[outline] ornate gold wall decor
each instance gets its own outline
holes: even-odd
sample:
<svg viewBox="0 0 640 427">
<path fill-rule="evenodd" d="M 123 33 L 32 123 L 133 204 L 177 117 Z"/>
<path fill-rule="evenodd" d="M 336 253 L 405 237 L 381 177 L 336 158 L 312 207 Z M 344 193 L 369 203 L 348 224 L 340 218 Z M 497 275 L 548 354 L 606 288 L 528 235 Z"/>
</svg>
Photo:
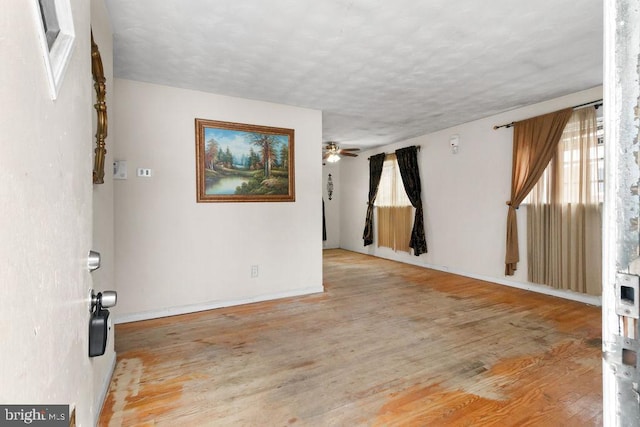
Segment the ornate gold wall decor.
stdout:
<svg viewBox="0 0 640 427">
<path fill-rule="evenodd" d="M 96 146 L 95 151 L 93 175 L 93 184 L 104 184 L 104 170 L 105 156 L 107 151 L 105 147 L 105 140 L 107 136 L 107 110 L 105 98 L 106 96 L 106 79 L 104 75 L 102 62 L 98 47 L 94 41 L 92 32 L 91 35 L 91 46 L 92 72 L 96 94 L 96 104 L 94 104 L 97 114 Z"/>
<path fill-rule="evenodd" d="M 332 200 L 334 185 L 332 179 L 332 175 L 330 174 L 328 174 L 327 185 L 328 200 Z"/>
</svg>

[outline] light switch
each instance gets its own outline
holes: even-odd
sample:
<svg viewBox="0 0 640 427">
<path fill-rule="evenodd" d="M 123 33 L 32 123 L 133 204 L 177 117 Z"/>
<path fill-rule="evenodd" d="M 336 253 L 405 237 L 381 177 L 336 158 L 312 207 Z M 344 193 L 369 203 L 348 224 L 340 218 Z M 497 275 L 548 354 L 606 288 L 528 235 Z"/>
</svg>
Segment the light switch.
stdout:
<svg viewBox="0 0 640 427">
<path fill-rule="evenodd" d="M 127 161 L 125 160 L 117 160 L 113 162 L 113 169 L 114 169 L 113 173 L 113 177 L 114 179 L 123 180 L 127 179 Z"/>
</svg>

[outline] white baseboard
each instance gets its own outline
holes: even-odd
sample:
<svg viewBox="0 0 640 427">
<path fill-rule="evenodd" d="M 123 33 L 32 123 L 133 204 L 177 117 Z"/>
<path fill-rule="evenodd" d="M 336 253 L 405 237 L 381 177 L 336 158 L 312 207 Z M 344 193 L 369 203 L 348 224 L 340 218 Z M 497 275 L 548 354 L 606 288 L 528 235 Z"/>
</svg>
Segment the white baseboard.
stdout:
<svg viewBox="0 0 640 427">
<path fill-rule="evenodd" d="M 424 266 L 436 270 L 449 272 L 451 273 L 480 280 L 539 293 L 579 302 L 591 305 L 598 306 L 602 306 L 602 300 L 600 296 L 594 296 L 575 292 L 567 290 L 561 290 L 546 286 L 528 282 L 524 283 L 509 280 L 463 272 L 458 271 L 454 269 L 450 269 L 438 268 L 438 266 L 430 266 L 425 264 Z"/>
<path fill-rule="evenodd" d="M 339 245 L 332 243 L 323 242 L 323 250 L 332 249 L 338 249 L 339 247 Z"/>
<path fill-rule="evenodd" d="M 97 400 L 94 406 L 97 410 L 95 413 L 94 425 L 98 426 L 98 423 L 104 403 L 105 403 L 110 385 L 115 370 L 116 364 L 116 354 L 117 353 L 113 352 L 111 357 L 112 357 L 108 374 L 104 378 L 100 394 L 97 396 Z"/>
<path fill-rule="evenodd" d="M 302 296 L 311 294 L 324 292 L 324 288 L 319 286 L 288 291 L 233 300 L 213 301 L 198 304 L 170 307 L 136 313 L 131 313 L 114 316 L 114 323 L 116 324 L 133 322 L 196 312 L 239 305 L 259 302 L 291 297 Z"/>
</svg>

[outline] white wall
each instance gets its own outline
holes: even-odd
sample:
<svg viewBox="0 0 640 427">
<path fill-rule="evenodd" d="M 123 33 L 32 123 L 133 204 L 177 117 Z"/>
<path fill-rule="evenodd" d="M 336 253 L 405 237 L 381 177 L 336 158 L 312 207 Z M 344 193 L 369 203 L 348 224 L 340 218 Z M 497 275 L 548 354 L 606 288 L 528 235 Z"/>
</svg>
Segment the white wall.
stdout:
<svg viewBox="0 0 640 427">
<path fill-rule="evenodd" d="M 92 249 L 101 253 L 101 267 L 92 273 L 95 291 L 115 289 L 114 246 L 114 202 L 113 167 L 112 169 L 114 139 L 112 135 L 114 121 L 112 112 L 114 104 L 113 53 L 113 38 L 107 10 L 103 0 L 91 0 L 91 27 L 94 39 L 99 48 L 106 80 L 106 96 L 108 132 L 106 143 L 105 175 L 103 184 L 97 184 L 93 186 L 93 240 Z M 98 409 L 106 397 L 112 372 L 115 366 L 114 337 L 114 330 L 110 328 L 105 355 L 91 359 L 94 366 L 94 388 L 95 404 Z M 95 109 L 91 109 L 92 113 L 92 136 L 95 147 L 96 120 Z M 92 102 L 95 103 L 95 90 L 93 90 Z"/>
<path fill-rule="evenodd" d="M 52 102 L 49 92 L 35 18 L 38 14 L 33 1 L 11 0 L 3 3 L 3 12 L 0 16 L 1 38 L 0 97 L 3 101 L 0 117 L 0 251 L 0 299 L 2 306 L 0 313 L 0 402 L 7 404 L 70 404 L 76 407 L 77 425 L 92 426 L 97 412 L 93 380 L 106 374 L 88 358 L 89 290 L 92 286 L 92 278 L 86 267 L 87 254 L 92 245 L 92 159 L 90 41 L 90 3 L 80 0 L 71 0 L 76 39 L 70 62 L 57 99 Z"/>
<path fill-rule="evenodd" d="M 510 195 L 513 128 L 493 130 L 493 126 L 508 123 L 602 98 L 602 88 L 599 87 L 515 110 L 363 153 L 341 170 L 341 227 L 340 244 L 342 248 L 414 264 L 431 267 L 505 284 L 540 290 L 541 286 L 527 283 L 526 240 L 526 212 L 523 208 L 518 211 L 520 243 L 520 261 L 515 276 L 504 276 L 504 267 L 507 205 Z M 421 145 L 421 150 L 418 154 L 422 185 L 428 253 L 418 257 L 386 248 L 377 248 L 375 243 L 365 248 L 362 239 L 368 189 L 368 157 L 379 152 L 388 152 L 410 145 Z M 456 134 L 460 137 L 459 154 L 452 154 L 449 144 L 449 137 Z M 579 300 L 583 297 L 571 295 Z M 557 293 L 549 288 L 549 293 Z"/>
<path fill-rule="evenodd" d="M 325 205 L 325 215 L 327 234 L 327 239 L 324 243 L 324 249 L 338 248 L 340 244 L 340 202 L 341 198 L 340 173 L 340 166 L 348 159 L 343 159 L 337 163 L 327 163 L 323 168 L 322 186 L 323 198 Z M 327 189 L 328 174 L 331 174 L 334 188 L 331 201 L 329 199 Z"/>
<path fill-rule="evenodd" d="M 115 134 L 115 160 L 127 160 L 129 179 L 115 182 L 116 280 L 119 298 L 117 322 L 134 320 L 279 297 L 322 291 L 321 135 L 322 119 L 319 111 L 229 97 L 126 80 L 116 79 Z M 196 203 L 194 118 L 201 118 L 295 129 L 296 202 L 292 203 Z M 135 169 L 152 168 L 152 178 L 136 178 Z M 259 278 L 250 278 L 251 265 L 259 265 Z"/>
</svg>

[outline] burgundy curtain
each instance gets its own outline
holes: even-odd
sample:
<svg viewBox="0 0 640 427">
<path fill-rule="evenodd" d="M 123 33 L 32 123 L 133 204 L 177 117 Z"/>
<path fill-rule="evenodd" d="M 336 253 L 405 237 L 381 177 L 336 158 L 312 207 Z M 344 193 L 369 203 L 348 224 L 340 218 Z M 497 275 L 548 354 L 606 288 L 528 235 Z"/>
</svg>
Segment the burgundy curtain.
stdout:
<svg viewBox="0 0 640 427">
<path fill-rule="evenodd" d="M 383 165 L 385 158 L 385 154 L 381 153 L 370 157 L 369 170 L 370 168 L 369 179 L 369 184 L 368 205 L 366 215 L 365 227 L 363 234 L 364 246 L 373 244 L 374 224 L 373 217 L 375 200 L 382 173 Z"/>
<path fill-rule="evenodd" d="M 514 275 L 519 260 L 518 237 L 516 210 L 534 186 L 538 181 L 552 157 L 566 125 L 573 111 L 572 107 L 559 111 L 514 123 L 511 198 L 507 203 L 509 207 L 507 221 L 505 268 L 505 275 Z"/>
<path fill-rule="evenodd" d="M 427 253 L 427 246 L 424 228 L 423 207 L 421 197 L 421 185 L 417 155 L 417 147 L 413 146 L 404 148 L 395 151 L 400 172 L 405 190 L 410 201 L 415 209 L 415 213 L 414 222 L 409 247 L 413 248 L 414 255 L 418 256 L 423 253 Z"/>
</svg>

